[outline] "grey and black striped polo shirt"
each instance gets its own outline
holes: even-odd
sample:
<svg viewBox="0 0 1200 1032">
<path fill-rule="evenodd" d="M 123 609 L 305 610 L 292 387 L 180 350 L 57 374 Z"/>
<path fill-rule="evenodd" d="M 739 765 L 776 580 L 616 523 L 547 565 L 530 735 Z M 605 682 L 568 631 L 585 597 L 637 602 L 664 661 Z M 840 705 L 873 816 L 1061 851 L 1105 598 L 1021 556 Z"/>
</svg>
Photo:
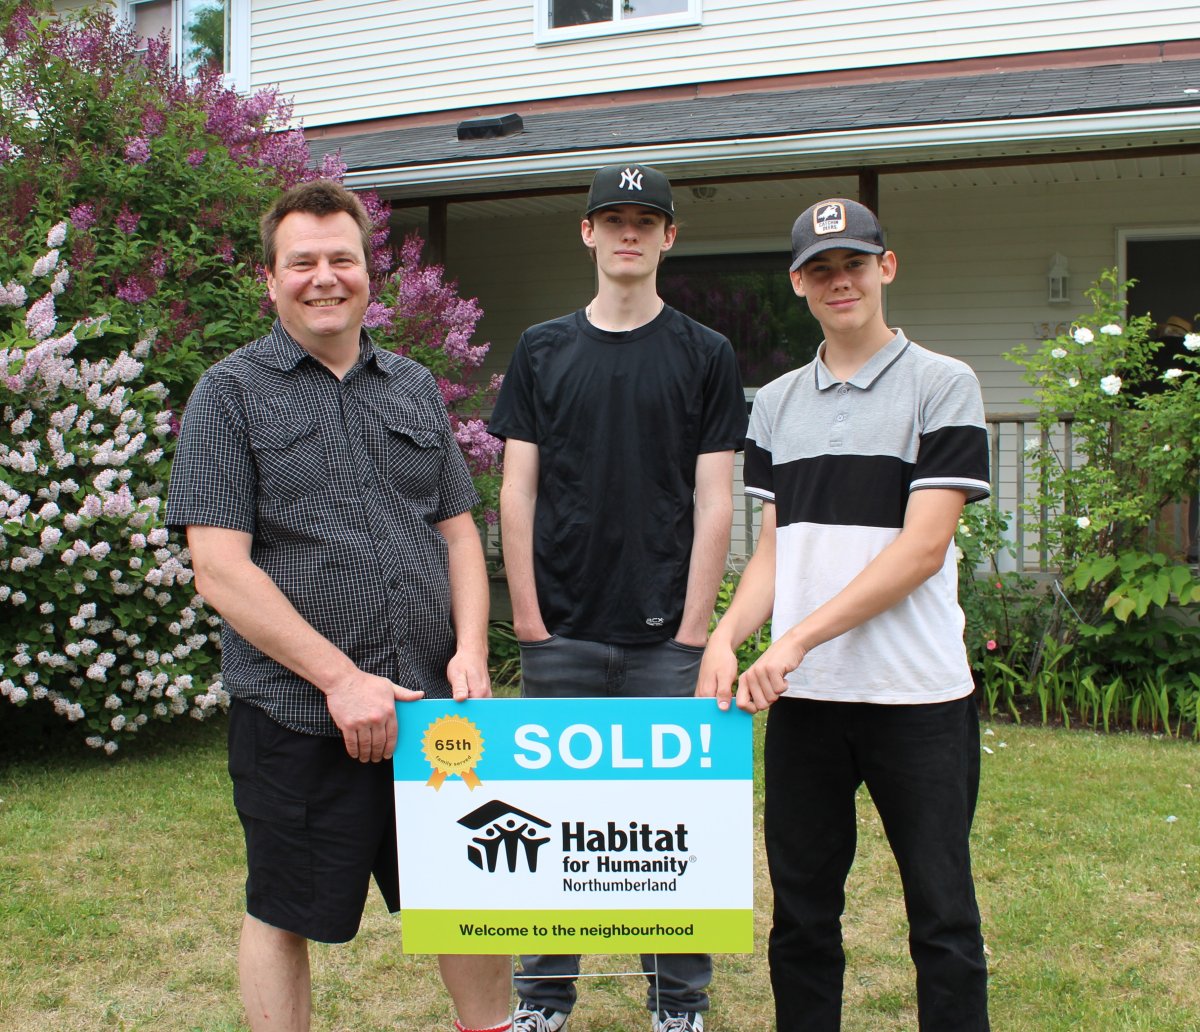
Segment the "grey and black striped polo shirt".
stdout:
<svg viewBox="0 0 1200 1032">
<path fill-rule="evenodd" d="M 910 493 L 918 489 L 960 489 L 970 502 L 989 495 L 987 435 L 979 383 L 969 365 L 918 346 L 900 332 L 845 383 L 837 380 L 819 358 L 763 387 L 755 397 L 747 439 L 744 477 L 748 494 L 774 503 L 777 527 L 773 630 L 779 636 L 837 593 L 900 534 Z M 843 635 L 814 649 L 789 677 L 789 695 L 837 701 L 899 704 L 947 701 L 967 695 L 974 689 L 963 643 L 964 618 L 958 604 L 956 553 L 951 543 L 941 570 L 896 606 Z"/>
</svg>

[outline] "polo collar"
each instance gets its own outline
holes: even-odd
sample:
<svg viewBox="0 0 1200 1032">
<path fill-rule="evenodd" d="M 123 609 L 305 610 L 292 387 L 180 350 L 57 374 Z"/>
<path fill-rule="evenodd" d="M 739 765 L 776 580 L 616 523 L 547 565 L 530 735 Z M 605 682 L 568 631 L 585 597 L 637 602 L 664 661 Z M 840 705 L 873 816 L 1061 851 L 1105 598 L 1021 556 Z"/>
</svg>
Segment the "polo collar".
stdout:
<svg viewBox="0 0 1200 1032">
<path fill-rule="evenodd" d="M 873 356 L 846 382 L 853 386 L 862 390 L 867 390 L 904 354 L 910 343 L 902 330 L 898 328 L 892 340 Z M 814 365 L 815 386 L 820 392 L 843 382 L 833 375 L 823 361 L 824 340 L 818 350 Z"/>
</svg>

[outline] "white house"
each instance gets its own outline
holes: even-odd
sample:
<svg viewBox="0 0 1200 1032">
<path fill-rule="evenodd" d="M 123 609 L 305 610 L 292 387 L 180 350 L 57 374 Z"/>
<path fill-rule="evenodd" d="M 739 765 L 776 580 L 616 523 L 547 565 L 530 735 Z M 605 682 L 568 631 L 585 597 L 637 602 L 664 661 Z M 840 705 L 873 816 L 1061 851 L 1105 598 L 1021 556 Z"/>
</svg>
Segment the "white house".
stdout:
<svg viewBox="0 0 1200 1032">
<path fill-rule="evenodd" d="M 1200 22 L 1195 0 L 878 0 L 869 6 L 844 0 L 226 0 L 226 71 L 242 87 L 278 86 L 289 97 L 316 153 L 340 149 L 352 187 L 372 187 L 394 202 L 398 230 L 419 229 L 465 293 L 478 296 L 486 314 L 480 330 L 493 345 L 489 371 L 502 371 L 523 327 L 580 305 L 591 295 L 593 271 L 579 244 L 578 219 L 592 170 L 631 157 L 664 168 L 675 183 L 681 236 L 662 274 L 725 328 L 745 355 L 747 387 L 757 386 L 810 344 L 802 310 L 788 295 L 784 277 L 791 221 L 805 206 L 826 195 L 858 196 L 878 209 L 901 269 L 888 297 L 888 318 L 918 341 L 973 364 L 996 422 L 996 472 L 1005 509 L 1015 508 L 1023 428 L 1000 418 L 1021 411 L 1026 389 L 1004 353 L 1020 342 L 1036 342 L 1085 309 L 1083 290 L 1107 267 L 1139 280 L 1131 310 L 1195 320 L 1200 308 Z M 181 42 L 193 7 L 218 0 L 121 0 L 131 17 L 168 19 Z M 501 135 L 474 137 L 460 124 L 482 118 Z"/>
</svg>

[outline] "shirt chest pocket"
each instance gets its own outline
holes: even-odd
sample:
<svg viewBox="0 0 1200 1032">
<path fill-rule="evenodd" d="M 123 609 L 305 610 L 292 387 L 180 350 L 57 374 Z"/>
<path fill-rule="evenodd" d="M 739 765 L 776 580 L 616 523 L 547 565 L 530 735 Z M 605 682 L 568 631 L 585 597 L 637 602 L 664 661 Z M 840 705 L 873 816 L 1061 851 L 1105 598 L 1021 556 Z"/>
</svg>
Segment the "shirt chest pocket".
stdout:
<svg viewBox="0 0 1200 1032">
<path fill-rule="evenodd" d="M 389 485 L 404 497 L 413 500 L 425 499 L 431 501 L 437 497 L 442 459 L 442 437 L 439 429 L 415 426 L 411 423 L 388 420 L 384 424 L 385 467 Z"/>
<path fill-rule="evenodd" d="M 250 427 L 250 443 L 258 473 L 260 496 L 264 501 L 283 501 L 317 493 L 327 488 L 329 479 L 325 446 L 314 419 L 292 421 L 268 422 Z"/>
</svg>

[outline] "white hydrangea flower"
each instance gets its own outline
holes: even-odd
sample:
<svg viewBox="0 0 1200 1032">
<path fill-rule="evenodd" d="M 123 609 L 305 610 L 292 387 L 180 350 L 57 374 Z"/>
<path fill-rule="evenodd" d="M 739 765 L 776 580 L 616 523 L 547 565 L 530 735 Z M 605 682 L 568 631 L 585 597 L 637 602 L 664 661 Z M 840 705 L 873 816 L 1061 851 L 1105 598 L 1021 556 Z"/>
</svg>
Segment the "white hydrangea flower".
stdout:
<svg viewBox="0 0 1200 1032">
<path fill-rule="evenodd" d="M 1183 374 L 1183 370 L 1178 368 L 1171 368 L 1164 373 L 1162 379 L 1169 382 L 1182 376 Z"/>
<path fill-rule="evenodd" d="M 1078 527 L 1082 529 L 1087 529 L 1091 524 L 1090 518 L 1085 515 L 1077 518 L 1076 522 Z"/>
<path fill-rule="evenodd" d="M 1067 383 L 1068 387 L 1073 388 L 1077 386 L 1080 382 L 1078 378 L 1073 376 L 1068 378 Z"/>
<path fill-rule="evenodd" d="M 1103 377 L 1100 382 L 1100 388 L 1105 395 L 1113 396 L 1117 395 L 1121 389 L 1123 381 L 1120 377 L 1114 374 Z"/>
<path fill-rule="evenodd" d="M 1200 351 L 1200 334 L 1194 333 L 1188 333 L 1183 339 L 1183 346 L 1189 351 L 1193 352 Z"/>
<path fill-rule="evenodd" d="M 1062 359 L 1067 357 L 1067 351 L 1060 347 L 1056 347 L 1051 352 L 1051 356 L 1056 359 Z"/>
<path fill-rule="evenodd" d="M 1083 345 L 1089 344 L 1093 342 L 1095 338 L 1091 330 L 1085 327 L 1078 327 L 1073 334 L 1073 338 L 1076 343 Z"/>
</svg>

